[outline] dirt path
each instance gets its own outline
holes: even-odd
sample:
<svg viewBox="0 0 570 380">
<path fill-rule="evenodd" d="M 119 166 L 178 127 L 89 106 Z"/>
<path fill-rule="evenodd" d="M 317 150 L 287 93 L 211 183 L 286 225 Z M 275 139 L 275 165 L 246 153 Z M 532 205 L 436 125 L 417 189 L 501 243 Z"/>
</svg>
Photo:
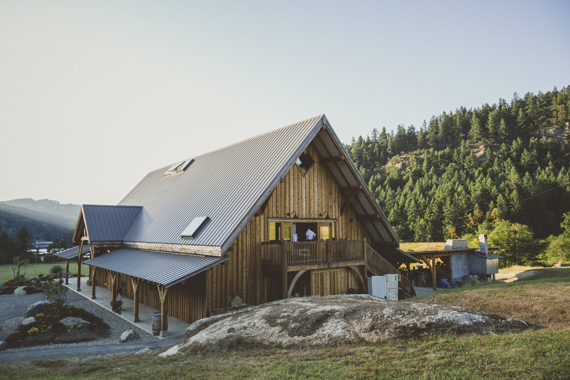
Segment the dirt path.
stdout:
<svg viewBox="0 0 570 380">
<path fill-rule="evenodd" d="M 500 282 L 509 283 L 514 282 L 527 277 L 534 275 L 536 271 L 529 268 L 517 270 L 507 272 L 497 273 L 495 279 Z"/>
</svg>

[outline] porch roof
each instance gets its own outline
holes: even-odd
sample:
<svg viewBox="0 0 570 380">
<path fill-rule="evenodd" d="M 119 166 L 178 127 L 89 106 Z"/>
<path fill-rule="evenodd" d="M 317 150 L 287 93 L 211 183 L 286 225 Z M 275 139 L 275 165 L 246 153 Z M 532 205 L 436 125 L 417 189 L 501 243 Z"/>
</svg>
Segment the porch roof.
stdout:
<svg viewBox="0 0 570 380">
<path fill-rule="evenodd" d="M 130 248 L 122 248 L 102 255 L 86 261 L 85 264 L 91 266 L 116 272 L 162 285 L 167 288 L 179 283 L 227 260 L 229 256 L 217 257 L 219 256 L 204 256 L 188 254 L 176 254 L 165 252 L 141 250 Z"/>
<path fill-rule="evenodd" d="M 68 260 L 76 258 L 78 254 L 78 246 L 76 246 L 69 249 L 56 253 L 55 256 Z M 87 253 L 90 251 L 90 247 L 88 244 L 84 244 L 83 247 L 82 251 L 82 255 Z"/>
</svg>

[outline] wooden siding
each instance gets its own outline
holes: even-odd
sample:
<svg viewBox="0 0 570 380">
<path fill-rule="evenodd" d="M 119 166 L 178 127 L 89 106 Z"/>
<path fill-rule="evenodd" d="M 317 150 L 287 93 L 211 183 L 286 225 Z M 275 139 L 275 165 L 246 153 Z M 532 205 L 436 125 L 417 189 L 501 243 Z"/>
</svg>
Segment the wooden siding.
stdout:
<svg viewBox="0 0 570 380">
<path fill-rule="evenodd" d="M 312 144 L 306 149 L 315 162 L 304 176 L 295 164 L 272 193 L 262 213 L 251 220 L 235 241 L 228 253 L 229 257 L 228 266 L 218 266 L 209 270 L 212 284 L 211 297 L 208 309 L 227 308 L 232 298 L 237 294 L 248 306 L 267 302 L 268 291 L 264 287 L 279 281 L 271 281 L 263 276 L 261 261 L 261 242 L 269 240 L 268 218 L 292 218 L 286 214 L 295 211 L 298 218 L 324 219 L 325 211 L 331 219 L 337 219 L 336 234 L 337 240 L 360 240 L 364 238 L 371 242 L 371 237 L 366 228 L 356 217 L 356 213 L 350 205 L 341 216 L 340 209 L 346 198 L 335 179 L 326 167 L 320 163 L 321 158 Z M 353 274 L 346 276 L 352 279 Z"/>
<path fill-rule="evenodd" d="M 355 291 L 359 293 L 363 291 L 360 280 L 354 271 L 349 268 L 340 268 L 338 269 L 311 271 L 311 295 L 316 296 L 325 296 L 339 294 L 346 294 L 349 289 L 355 289 Z"/>
</svg>

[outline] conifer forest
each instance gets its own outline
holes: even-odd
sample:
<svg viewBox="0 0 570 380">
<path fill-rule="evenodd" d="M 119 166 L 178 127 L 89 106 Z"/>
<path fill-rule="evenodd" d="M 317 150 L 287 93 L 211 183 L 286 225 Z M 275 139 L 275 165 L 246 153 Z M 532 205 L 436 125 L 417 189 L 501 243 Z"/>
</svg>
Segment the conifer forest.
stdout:
<svg viewBox="0 0 570 380">
<path fill-rule="evenodd" d="M 459 108 L 454 111 L 434 116 L 419 127 L 398 125 L 394 132 L 387 134 L 385 126 L 380 132 L 375 128 L 369 136 L 355 138 L 346 148 L 402 242 L 411 241 L 437 241 L 491 232 L 499 223 L 525 227 L 537 240 L 561 234 L 564 214 L 570 210 L 570 184 L 568 139 L 570 118 L 570 86 L 543 93 L 528 93 L 522 97 L 515 93 L 510 103 L 503 99 L 492 105 L 486 104 L 474 109 Z"/>
</svg>

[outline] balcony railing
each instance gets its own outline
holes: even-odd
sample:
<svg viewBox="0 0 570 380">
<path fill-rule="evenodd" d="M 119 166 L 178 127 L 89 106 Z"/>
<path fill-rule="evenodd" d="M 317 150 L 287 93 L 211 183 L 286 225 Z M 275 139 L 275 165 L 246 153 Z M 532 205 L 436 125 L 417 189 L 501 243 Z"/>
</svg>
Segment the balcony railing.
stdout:
<svg viewBox="0 0 570 380">
<path fill-rule="evenodd" d="M 263 262 L 269 264 L 274 264 L 283 265 L 284 261 L 284 253 L 286 256 L 286 261 L 287 265 L 318 264 L 323 263 L 345 261 L 364 260 L 365 241 L 361 240 L 354 240 L 332 241 L 299 242 L 294 243 L 288 242 L 263 242 Z"/>
</svg>

